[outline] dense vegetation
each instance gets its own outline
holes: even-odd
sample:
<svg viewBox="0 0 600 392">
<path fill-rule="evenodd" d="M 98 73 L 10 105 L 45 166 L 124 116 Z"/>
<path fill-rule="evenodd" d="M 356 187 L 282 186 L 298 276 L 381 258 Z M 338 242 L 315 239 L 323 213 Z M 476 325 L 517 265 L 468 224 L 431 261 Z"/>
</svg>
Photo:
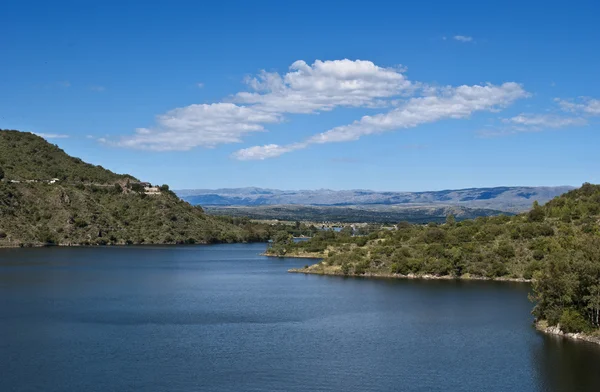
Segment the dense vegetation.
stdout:
<svg viewBox="0 0 600 392">
<path fill-rule="evenodd" d="M 133 176 L 116 174 L 97 166 L 91 165 L 69 156 L 57 147 L 48 143 L 36 135 L 14 131 L 0 131 L 0 246 L 67 245 L 146 244 L 197 243 L 257 241 L 265 241 L 280 231 L 292 233 L 306 227 L 260 225 L 245 219 L 219 218 L 206 215 L 200 207 L 194 207 L 178 198 L 166 185 L 161 186 L 158 193 L 147 194 L 144 187 Z M 54 178 L 60 179 L 55 183 L 47 183 Z"/>
<path fill-rule="evenodd" d="M 536 303 L 534 314 L 539 319 L 545 319 L 554 325 L 559 323 L 564 330 L 577 331 L 600 327 L 600 185 L 585 184 L 580 188 L 569 192 L 541 206 L 535 202 L 530 212 L 511 217 L 507 216 L 485 217 L 458 222 L 450 215 L 444 224 L 413 225 L 408 223 L 399 223 L 394 230 L 380 230 L 364 236 L 353 235 L 351 228 L 338 233 L 329 231 L 320 233 L 309 241 L 296 243 L 280 236 L 268 252 L 274 255 L 292 255 L 322 257 L 323 261 L 300 271 L 326 274 L 400 276 L 426 275 L 465 278 L 479 277 L 501 279 L 533 279 L 534 299 Z"/>
<path fill-rule="evenodd" d="M 95 166 L 84 162 L 78 158 L 70 156 L 55 145 L 49 143 L 42 138 L 33 134 L 11 130 L 0 130 L 0 167 L 3 171 L 5 179 L 22 181 L 27 180 L 46 180 L 57 178 L 64 182 L 78 182 L 102 184 L 125 180 L 137 181 L 134 177 L 127 175 L 119 175 L 105 169 L 101 166 Z"/>
</svg>

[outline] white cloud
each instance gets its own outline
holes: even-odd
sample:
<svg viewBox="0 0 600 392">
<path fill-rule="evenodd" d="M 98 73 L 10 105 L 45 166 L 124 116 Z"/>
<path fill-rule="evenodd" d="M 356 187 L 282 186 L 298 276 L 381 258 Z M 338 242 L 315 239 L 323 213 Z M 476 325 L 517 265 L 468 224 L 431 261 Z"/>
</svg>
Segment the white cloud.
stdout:
<svg viewBox="0 0 600 392">
<path fill-rule="evenodd" d="M 473 113 L 479 111 L 493 111 L 506 106 L 518 99 L 527 97 L 528 93 L 519 84 L 510 82 L 499 86 L 490 84 L 469 86 L 447 87 L 437 91 L 436 95 L 414 98 L 410 99 L 400 106 L 388 112 L 371 116 L 365 116 L 351 124 L 333 128 L 327 131 L 313 136 L 303 142 L 284 146 L 275 145 L 257 146 L 240 150 L 233 155 L 234 158 L 247 160 L 272 158 L 292 151 L 305 148 L 313 144 L 353 141 L 363 136 L 412 127 L 445 119 L 456 119 L 467 118 Z"/>
<path fill-rule="evenodd" d="M 246 83 L 252 92 L 240 92 L 231 97 L 229 102 L 206 104 L 196 104 L 172 110 L 157 117 L 155 127 L 137 129 L 133 135 L 124 137 L 111 144 L 123 147 L 156 150 L 187 150 L 198 146 L 213 147 L 219 144 L 240 142 L 243 136 L 251 132 L 265 131 L 264 125 L 281 122 L 285 113 L 315 113 L 321 111 L 329 111 L 337 107 L 372 107 L 385 106 L 393 103 L 392 97 L 397 97 L 416 87 L 403 76 L 405 69 L 380 67 L 369 61 L 353 61 L 345 59 L 333 61 L 315 61 L 311 66 L 303 61 L 297 61 L 292 64 L 288 73 L 281 75 L 275 72 L 262 71 L 258 76 L 246 78 Z"/>
<path fill-rule="evenodd" d="M 96 85 L 92 86 L 90 86 L 90 88 L 92 91 L 99 92 L 103 92 L 107 89 L 104 86 Z"/>
<path fill-rule="evenodd" d="M 213 104 L 198 104 L 172 110 L 157 117 L 157 126 L 153 128 L 138 128 L 133 136 L 125 137 L 115 144 L 122 147 L 153 150 L 157 151 L 174 150 L 188 150 L 198 146 L 213 147 L 219 144 L 241 142 L 241 137 L 246 133 L 264 131 L 263 124 L 280 122 L 281 118 L 278 114 L 268 113 L 249 107 L 239 106 L 232 103 L 217 103 Z"/>
<path fill-rule="evenodd" d="M 567 117 L 548 114 L 521 114 L 514 117 L 506 119 L 503 119 L 503 122 L 516 126 L 539 128 L 558 128 L 583 125 L 587 124 L 586 119 L 579 117 Z"/>
<path fill-rule="evenodd" d="M 565 100 L 557 98 L 555 100 L 564 111 L 595 116 L 600 116 L 600 100 L 587 97 L 582 97 L 577 100 Z"/>
<path fill-rule="evenodd" d="M 32 133 L 45 139 L 56 139 L 69 138 L 69 135 L 63 134 L 48 133 L 44 133 L 32 132 Z"/>
<path fill-rule="evenodd" d="M 199 88 L 203 88 L 204 87 L 204 83 L 200 83 L 202 82 L 198 83 L 195 85 Z"/>
<path fill-rule="evenodd" d="M 410 128 L 422 124 L 436 121 L 447 118 L 458 119 L 467 117 L 476 111 L 485 110 L 493 110 L 506 106 L 515 100 L 528 95 L 518 83 L 506 83 L 500 86 L 488 85 L 462 86 L 455 88 L 446 88 L 438 95 L 410 99 L 407 103 L 387 113 L 373 116 L 365 116 L 360 120 L 348 125 L 337 127 L 315 136 L 310 139 L 311 143 L 323 143 L 356 140 L 362 136 L 402 128 Z"/>
<path fill-rule="evenodd" d="M 285 114 L 310 114 L 334 110 L 339 107 L 362 108 L 393 107 L 389 112 L 363 118 L 350 124 L 333 128 L 299 143 L 284 145 L 270 144 L 242 149 L 233 154 L 234 158 L 242 160 L 265 159 L 274 157 L 315 144 L 355 140 L 365 135 L 411 127 L 448 118 L 465 118 L 475 111 L 496 111 L 527 94 L 519 84 L 513 83 L 436 88 L 408 80 L 403 73 L 407 70 L 400 67 L 387 68 L 378 66 L 370 61 L 344 59 L 331 61 L 316 60 L 312 65 L 300 60 L 293 63 L 286 74 L 263 71 L 253 77 L 248 77 L 245 81 L 250 91 L 236 93 L 220 103 L 195 104 L 175 109 L 156 117 L 155 125 L 138 129 L 132 134 L 106 143 L 122 147 L 159 151 L 172 150 L 188 150 L 199 146 L 210 148 L 221 144 L 241 142 L 244 136 L 250 133 L 265 131 L 267 125 L 285 121 Z"/>
<path fill-rule="evenodd" d="M 270 144 L 268 145 L 260 146 L 256 146 L 240 150 L 234 153 L 233 157 L 239 160 L 262 160 L 279 156 L 285 153 L 306 147 L 302 144 L 294 144 L 286 146 L 282 146 L 275 144 Z"/>
<path fill-rule="evenodd" d="M 380 99 L 394 97 L 414 87 L 404 76 L 402 68 L 382 68 L 369 61 L 343 59 L 332 61 L 315 61 L 311 66 L 301 60 L 294 62 L 290 67 L 290 71 L 284 75 L 274 72 L 262 71 L 257 77 L 247 78 L 246 82 L 253 92 L 240 92 L 233 97 L 234 102 L 253 105 L 259 109 L 271 112 L 286 113 L 311 113 L 319 111 L 329 111 L 339 106 L 353 107 L 378 106 L 384 102 Z"/>
<path fill-rule="evenodd" d="M 537 132 L 549 129 L 556 129 L 577 126 L 584 126 L 589 123 L 588 119 L 589 115 L 600 114 L 600 101 L 587 98 L 578 103 L 571 101 L 556 98 L 555 101 L 563 111 L 573 113 L 570 117 L 563 114 L 547 113 L 540 114 L 526 113 L 522 113 L 514 117 L 501 119 L 504 126 L 499 128 L 484 130 L 477 132 L 477 136 L 487 138 L 512 135 L 525 132 Z"/>
<path fill-rule="evenodd" d="M 454 40 L 462 42 L 473 42 L 473 38 L 470 36 L 459 35 L 455 35 L 453 38 Z"/>
</svg>

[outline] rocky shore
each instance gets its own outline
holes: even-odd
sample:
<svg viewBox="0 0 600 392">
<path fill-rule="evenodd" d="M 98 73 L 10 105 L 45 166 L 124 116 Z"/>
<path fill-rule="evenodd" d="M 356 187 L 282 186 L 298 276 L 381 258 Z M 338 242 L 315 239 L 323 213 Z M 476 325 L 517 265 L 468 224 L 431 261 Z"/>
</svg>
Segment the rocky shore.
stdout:
<svg viewBox="0 0 600 392">
<path fill-rule="evenodd" d="M 535 325 L 537 330 L 543 333 L 551 335 L 558 336 L 574 340 L 588 342 L 598 344 L 600 345 L 600 336 L 596 335 L 592 335 L 584 333 L 565 333 L 560 329 L 560 325 L 554 326 L 549 326 L 545 320 L 542 320 L 535 323 Z"/>
<path fill-rule="evenodd" d="M 261 256 L 273 257 L 278 258 L 296 258 L 317 259 L 321 259 L 325 257 L 321 255 L 311 254 L 312 253 L 301 254 L 285 255 L 281 256 L 267 253 L 266 252 L 261 254 Z"/>
<path fill-rule="evenodd" d="M 344 275 L 341 269 L 336 269 L 332 268 L 326 269 L 320 269 L 308 267 L 309 268 L 291 269 L 287 271 L 291 273 L 299 273 L 319 275 L 358 277 L 374 278 L 395 279 L 412 279 L 435 280 L 465 280 L 488 281 L 499 281 L 510 282 L 529 283 L 531 280 L 520 278 L 501 277 L 493 278 L 473 276 L 467 274 L 459 277 L 447 275 L 441 276 L 426 274 L 421 275 L 413 274 L 404 275 L 388 273 L 367 273 L 360 275 Z"/>
</svg>

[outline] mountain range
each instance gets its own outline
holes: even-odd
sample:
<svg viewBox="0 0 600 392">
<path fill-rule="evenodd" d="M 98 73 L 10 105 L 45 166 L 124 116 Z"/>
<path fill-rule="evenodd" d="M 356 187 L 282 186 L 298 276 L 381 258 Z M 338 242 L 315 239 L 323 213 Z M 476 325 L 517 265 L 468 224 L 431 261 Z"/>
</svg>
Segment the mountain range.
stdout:
<svg viewBox="0 0 600 392">
<path fill-rule="evenodd" d="M 485 208 L 515 213 L 528 210 L 535 200 L 542 204 L 574 188 L 570 186 L 542 187 L 514 186 L 416 192 L 404 192 L 361 190 L 332 190 L 328 189 L 310 190 L 282 190 L 251 187 L 245 188 L 199 189 L 192 189 L 175 191 L 178 196 L 192 204 L 206 206 L 222 207 L 239 206 L 247 207 L 281 205 L 322 206 L 331 206 L 346 207 L 351 206 L 378 207 L 393 206 L 397 209 L 401 207 L 432 206 L 460 206 L 468 208 Z"/>
</svg>

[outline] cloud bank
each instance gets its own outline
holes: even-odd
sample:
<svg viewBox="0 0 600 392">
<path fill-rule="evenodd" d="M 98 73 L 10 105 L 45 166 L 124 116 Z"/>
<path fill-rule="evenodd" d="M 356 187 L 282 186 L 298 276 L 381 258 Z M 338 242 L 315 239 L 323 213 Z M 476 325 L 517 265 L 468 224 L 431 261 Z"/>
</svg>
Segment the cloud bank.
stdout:
<svg viewBox="0 0 600 392">
<path fill-rule="evenodd" d="M 507 106 L 516 100 L 529 95 L 518 83 L 509 82 L 498 86 L 489 84 L 485 85 L 450 87 L 444 88 L 432 95 L 410 99 L 398 107 L 388 112 L 372 116 L 365 116 L 351 124 L 333 128 L 327 131 L 313 136 L 305 141 L 284 146 L 273 145 L 257 146 L 240 150 L 234 153 L 234 157 L 241 160 L 251 160 L 272 158 L 292 151 L 302 149 L 314 144 L 320 144 L 352 141 L 357 140 L 363 136 L 401 129 L 412 128 L 422 124 L 434 122 L 445 119 L 460 119 L 469 117 L 473 113 L 479 111 L 493 111 Z"/>
<path fill-rule="evenodd" d="M 107 144 L 127 148 L 160 151 L 189 150 L 198 147 L 213 148 L 221 144 L 240 143 L 249 134 L 267 131 L 267 126 L 288 120 L 289 115 L 313 115 L 341 108 L 376 108 L 382 111 L 378 114 L 365 116 L 349 124 L 338 126 L 299 141 L 284 145 L 270 144 L 239 149 L 232 157 L 241 160 L 264 160 L 319 144 L 354 141 L 369 135 L 409 128 L 446 119 L 464 119 L 476 112 L 496 112 L 529 95 L 520 84 L 513 82 L 456 86 L 432 87 L 422 83 L 408 80 L 402 67 L 381 67 L 370 61 L 344 59 L 327 61 L 317 60 L 311 64 L 301 60 L 294 62 L 285 73 L 263 71 L 245 78 L 246 91 L 240 91 L 218 102 L 205 104 L 195 104 L 171 110 L 156 117 L 154 125 L 136 129 L 132 134 L 116 140 L 105 140 Z M 595 104 L 589 101 L 570 102 L 573 110 L 594 110 Z M 457 41 L 470 42 L 473 37 L 455 36 Z"/>
<path fill-rule="evenodd" d="M 389 104 L 386 99 L 406 93 L 416 87 L 404 77 L 402 68 L 386 68 L 380 67 L 369 61 L 343 59 L 332 61 L 315 61 L 311 66 L 303 61 L 297 61 L 292 64 L 286 74 L 262 71 L 256 76 L 246 78 L 246 84 L 250 90 L 238 93 L 223 102 L 208 104 L 197 104 L 175 109 L 157 117 L 155 126 L 148 128 L 138 128 L 132 136 L 124 137 L 113 144 L 122 147 L 162 151 L 167 150 L 188 150 L 199 146 L 214 147 L 219 144 L 241 142 L 244 135 L 265 130 L 265 125 L 283 121 L 285 114 L 310 114 L 332 110 L 337 107 L 377 107 Z"/>
<path fill-rule="evenodd" d="M 600 116 L 600 100 L 587 97 L 581 97 L 576 100 L 564 100 L 556 97 L 555 102 L 565 111 L 579 114 L 595 116 Z"/>
</svg>

